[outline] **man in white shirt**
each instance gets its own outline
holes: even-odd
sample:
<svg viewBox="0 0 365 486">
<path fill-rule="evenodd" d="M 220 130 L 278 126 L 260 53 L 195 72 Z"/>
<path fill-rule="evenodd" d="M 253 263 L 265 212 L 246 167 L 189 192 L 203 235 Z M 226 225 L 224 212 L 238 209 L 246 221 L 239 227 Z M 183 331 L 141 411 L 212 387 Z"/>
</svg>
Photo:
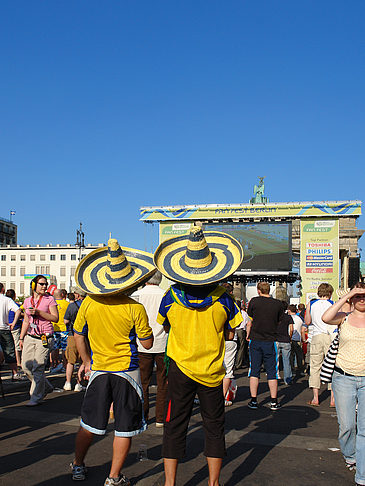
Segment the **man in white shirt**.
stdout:
<svg viewBox="0 0 365 486">
<path fill-rule="evenodd" d="M 21 375 L 17 373 L 17 365 L 16 358 L 14 341 L 9 325 L 9 311 L 13 311 L 15 314 L 18 310 L 18 306 L 11 298 L 4 296 L 5 290 L 4 284 L 0 283 L 0 344 L 3 350 L 5 361 L 11 369 L 12 373 L 12 381 L 19 380 L 23 379 Z"/>
<path fill-rule="evenodd" d="M 164 422 L 164 413 L 167 389 L 167 383 L 166 370 L 164 362 L 164 358 L 167 339 L 167 334 L 162 326 L 158 324 L 156 320 L 159 308 L 164 292 L 159 286 L 162 279 L 161 273 L 158 270 L 148 281 L 145 287 L 133 293 L 131 297 L 140 303 L 145 307 L 149 320 L 149 324 L 152 329 L 154 339 L 153 346 L 148 350 L 142 347 L 138 339 L 138 343 L 139 365 L 144 398 L 144 411 L 145 419 L 148 420 L 149 410 L 149 387 L 152 375 L 154 364 L 156 363 L 157 394 L 156 399 L 156 427 L 162 427 Z"/>
<path fill-rule="evenodd" d="M 333 301 L 331 299 L 333 291 L 333 287 L 327 283 L 321 283 L 317 290 L 318 299 L 314 299 L 309 302 L 306 309 L 305 318 L 305 324 L 308 325 L 308 332 L 311 336 L 310 347 L 310 369 L 309 386 L 313 391 L 313 399 L 308 402 L 309 405 L 315 406 L 319 406 L 320 372 L 321 367 L 331 342 L 331 334 L 326 323 L 322 322 L 322 316 L 327 309 L 333 305 Z M 331 394 L 331 406 L 334 406 L 333 398 Z"/>
</svg>

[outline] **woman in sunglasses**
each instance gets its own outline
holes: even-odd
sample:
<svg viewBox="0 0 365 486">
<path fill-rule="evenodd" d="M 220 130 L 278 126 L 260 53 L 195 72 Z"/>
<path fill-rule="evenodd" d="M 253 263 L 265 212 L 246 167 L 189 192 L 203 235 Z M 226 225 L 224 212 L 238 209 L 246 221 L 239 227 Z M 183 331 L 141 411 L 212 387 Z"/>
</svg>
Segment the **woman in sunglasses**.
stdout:
<svg viewBox="0 0 365 486">
<path fill-rule="evenodd" d="M 48 284 L 46 278 L 42 275 L 38 275 L 31 281 L 31 296 L 24 300 L 24 318 L 20 338 L 20 346 L 22 349 L 22 367 L 31 382 L 29 406 L 35 406 L 40 404 L 46 394 L 54 389 L 45 377 L 45 367 L 52 344 L 52 337 L 54 332 L 52 322 L 58 322 L 58 311 L 57 304 L 54 298 L 47 293 Z"/>
<path fill-rule="evenodd" d="M 365 284 L 359 282 L 354 288 L 326 311 L 321 319 L 328 324 L 338 325 L 340 334 L 338 353 L 332 378 L 332 383 L 339 426 L 339 441 L 342 453 L 345 459 L 347 467 L 351 470 L 356 468 L 355 480 L 357 485 L 365 485 Z M 347 313 L 340 310 L 347 301 L 351 306 L 351 311 Z"/>
</svg>

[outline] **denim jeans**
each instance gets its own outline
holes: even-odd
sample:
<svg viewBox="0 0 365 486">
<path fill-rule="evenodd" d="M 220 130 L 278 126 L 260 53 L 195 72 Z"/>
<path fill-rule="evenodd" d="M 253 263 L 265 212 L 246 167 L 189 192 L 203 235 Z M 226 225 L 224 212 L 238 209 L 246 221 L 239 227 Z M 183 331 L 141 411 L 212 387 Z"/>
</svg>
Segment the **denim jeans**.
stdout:
<svg viewBox="0 0 365 486">
<path fill-rule="evenodd" d="M 285 383 L 289 384 L 292 380 L 292 371 L 290 363 L 291 345 L 291 343 L 277 342 L 278 356 L 280 356 L 280 352 L 282 354 L 283 370 Z"/>
<path fill-rule="evenodd" d="M 358 377 L 346 376 L 334 371 L 332 381 L 332 389 L 334 393 L 337 414 L 339 426 L 339 435 L 338 437 L 342 453 L 347 463 L 356 463 L 356 469 L 355 482 L 361 485 L 365 485 L 365 376 Z M 358 403 L 357 420 L 356 419 L 356 403 Z"/>
</svg>

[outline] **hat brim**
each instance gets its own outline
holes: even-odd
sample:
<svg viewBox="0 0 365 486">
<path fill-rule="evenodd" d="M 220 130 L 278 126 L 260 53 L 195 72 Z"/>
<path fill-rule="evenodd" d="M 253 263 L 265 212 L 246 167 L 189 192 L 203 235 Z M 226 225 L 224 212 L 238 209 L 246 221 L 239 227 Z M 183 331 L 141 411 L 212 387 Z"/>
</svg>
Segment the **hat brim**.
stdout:
<svg viewBox="0 0 365 486">
<path fill-rule="evenodd" d="M 241 245 L 236 239 L 229 235 L 221 232 L 207 231 L 204 235 L 212 256 L 212 262 L 207 266 L 201 269 L 188 267 L 185 263 L 184 259 L 189 239 L 189 235 L 180 236 L 169 239 L 161 243 L 154 254 L 154 263 L 161 273 L 171 280 L 188 285 L 208 285 L 223 280 L 236 271 L 240 264 L 243 258 L 243 250 Z"/>
<path fill-rule="evenodd" d="M 106 278 L 105 271 L 107 267 L 108 259 L 108 247 L 104 247 L 90 252 L 79 264 L 75 273 L 75 280 L 77 285 L 89 295 L 103 295 L 107 296 L 116 294 L 127 290 L 142 283 L 149 278 L 155 273 L 156 269 L 153 262 L 153 255 L 149 253 L 129 248 L 121 247 L 132 269 L 131 273 L 127 276 L 123 282 L 112 283 Z"/>
</svg>

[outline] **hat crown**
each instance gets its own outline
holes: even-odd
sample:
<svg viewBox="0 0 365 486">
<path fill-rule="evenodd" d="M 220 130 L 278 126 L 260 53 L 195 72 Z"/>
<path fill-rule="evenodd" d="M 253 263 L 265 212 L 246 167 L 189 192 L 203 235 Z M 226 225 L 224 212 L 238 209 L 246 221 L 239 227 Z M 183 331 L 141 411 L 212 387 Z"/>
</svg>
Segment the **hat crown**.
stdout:
<svg viewBox="0 0 365 486">
<path fill-rule="evenodd" d="M 206 267 L 211 264 L 212 260 L 212 256 L 204 236 L 203 232 L 201 228 L 197 226 L 193 226 L 191 229 L 188 241 L 187 242 L 187 248 L 186 253 L 184 259 L 186 265 L 191 268 L 195 268 L 200 269 Z"/>
<path fill-rule="evenodd" d="M 109 239 L 108 244 L 107 265 L 105 270 L 105 274 L 107 278 L 110 282 L 116 281 L 117 282 L 123 279 L 129 275 L 132 271 L 131 267 L 118 242 L 116 239 Z"/>
</svg>

